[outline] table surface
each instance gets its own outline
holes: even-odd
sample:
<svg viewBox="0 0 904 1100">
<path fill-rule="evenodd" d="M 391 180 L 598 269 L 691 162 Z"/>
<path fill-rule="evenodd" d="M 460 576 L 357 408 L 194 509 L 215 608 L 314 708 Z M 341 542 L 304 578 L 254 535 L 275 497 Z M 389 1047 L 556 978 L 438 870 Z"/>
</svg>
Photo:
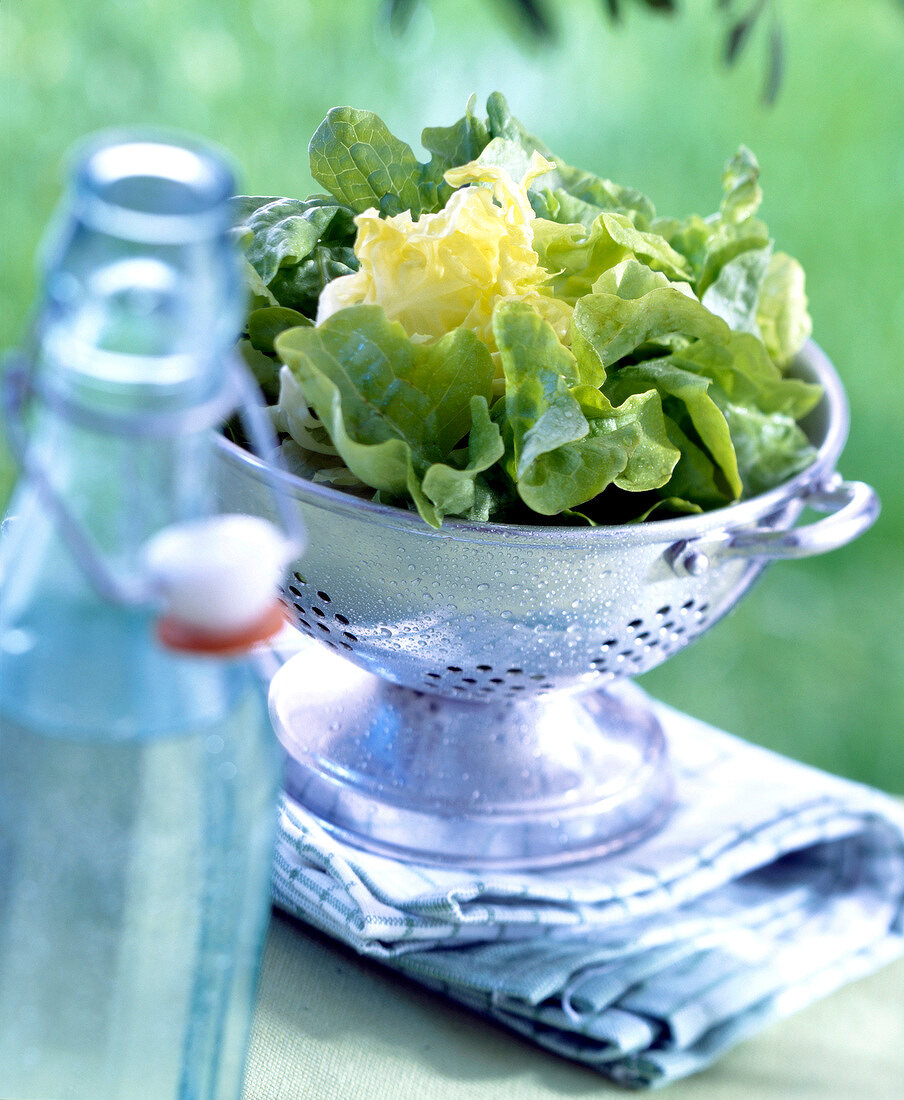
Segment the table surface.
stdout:
<svg viewBox="0 0 904 1100">
<path fill-rule="evenodd" d="M 360 956 L 277 910 L 271 920 L 247 1065 L 243 1100 L 539 1100 L 629 1096 L 591 1070 L 549 1053 L 373 961 Z M 666 1089 L 669 1100 L 899 1100 L 904 1099 L 904 959 L 851 985 L 740 1045 L 707 1071 Z"/>
</svg>

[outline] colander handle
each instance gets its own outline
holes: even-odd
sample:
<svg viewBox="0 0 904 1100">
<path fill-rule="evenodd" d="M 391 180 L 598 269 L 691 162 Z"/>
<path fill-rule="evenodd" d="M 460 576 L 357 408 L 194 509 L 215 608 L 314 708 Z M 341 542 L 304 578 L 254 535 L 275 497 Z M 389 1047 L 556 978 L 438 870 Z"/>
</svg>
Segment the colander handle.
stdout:
<svg viewBox="0 0 904 1100">
<path fill-rule="evenodd" d="M 807 506 L 817 511 L 831 513 L 827 518 L 790 530 L 776 530 L 766 527 L 749 528 L 714 539 L 695 540 L 675 548 L 678 552 L 671 556 L 672 567 L 680 575 L 700 575 L 720 561 L 729 558 L 795 559 L 817 555 L 840 548 L 861 535 L 875 522 L 880 510 L 880 502 L 874 490 L 865 483 L 844 481 L 836 473 L 828 482 L 810 488 L 799 497 Z"/>
</svg>

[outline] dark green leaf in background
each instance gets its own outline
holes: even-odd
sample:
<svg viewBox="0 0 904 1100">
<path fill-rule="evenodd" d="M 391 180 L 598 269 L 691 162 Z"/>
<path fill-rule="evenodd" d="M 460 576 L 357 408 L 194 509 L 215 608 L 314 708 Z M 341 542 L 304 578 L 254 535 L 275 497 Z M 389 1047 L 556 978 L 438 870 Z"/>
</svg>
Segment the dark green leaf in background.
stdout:
<svg viewBox="0 0 904 1100">
<path fill-rule="evenodd" d="M 312 322 L 302 314 L 290 308 L 278 306 L 259 309 L 251 312 L 248 318 L 248 336 L 251 343 L 258 350 L 268 355 L 275 355 L 274 344 L 277 336 L 286 329 L 298 326 L 310 326 Z"/>
<path fill-rule="evenodd" d="M 278 305 L 294 309 L 311 318 L 316 314 L 317 301 L 324 285 L 333 278 L 356 271 L 358 266 L 353 247 L 355 230 L 352 211 L 329 196 L 316 195 L 305 199 L 240 196 L 233 200 L 233 232 L 253 273 L 248 280 L 253 306 Z"/>
</svg>

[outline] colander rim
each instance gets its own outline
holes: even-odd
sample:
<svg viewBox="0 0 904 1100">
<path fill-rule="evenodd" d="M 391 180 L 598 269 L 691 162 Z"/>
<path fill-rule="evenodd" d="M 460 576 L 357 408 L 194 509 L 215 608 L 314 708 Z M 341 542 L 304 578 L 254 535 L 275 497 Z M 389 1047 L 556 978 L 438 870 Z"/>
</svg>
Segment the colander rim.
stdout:
<svg viewBox="0 0 904 1100">
<path fill-rule="evenodd" d="M 813 463 L 784 483 L 754 497 L 699 514 L 628 524 L 571 527 L 538 524 L 520 525 L 445 518 L 440 529 L 430 528 L 416 512 L 371 501 L 300 477 L 267 462 L 221 435 L 216 443 L 229 461 L 237 464 L 257 480 L 267 480 L 273 488 L 287 490 L 292 498 L 311 506 L 422 537 L 480 542 L 501 540 L 527 546 L 533 543 L 578 549 L 609 542 L 625 545 L 696 538 L 708 533 L 748 526 L 778 511 L 832 474 L 847 438 L 849 426 L 849 407 L 842 381 L 826 353 L 811 339 L 794 359 L 793 373 L 823 386 L 823 399 L 802 423 L 804 427 L 824 410 L 827 426 Z"/>
</svg>

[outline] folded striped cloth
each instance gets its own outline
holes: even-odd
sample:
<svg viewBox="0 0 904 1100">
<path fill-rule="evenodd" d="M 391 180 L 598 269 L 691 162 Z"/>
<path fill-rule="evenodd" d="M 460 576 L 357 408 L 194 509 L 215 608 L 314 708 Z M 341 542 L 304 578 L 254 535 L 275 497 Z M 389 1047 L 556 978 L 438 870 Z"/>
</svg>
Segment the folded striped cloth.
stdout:
<svg viewBox="0 0 904 1100">
<path fill-rule="evenodd" d="M 557 1052 L 590 1065 L 621 1084 L 637 1087 L 662 1085 L 702 1069 L 739 1040 L 904 952 L 904 813 L 899 805 L 876 791 L 826 774 L 742 741 L 659 704 L 653 704 L 667 734 L 677 777 L 677 807 L 662 830 L 621 854 L 557 870 L 481 875 L 474 872 L 401 863 L 337 842 L 288 797 L 283 800 L 273 882 L 275 903 L 327 933 Z"/>
</svg>

